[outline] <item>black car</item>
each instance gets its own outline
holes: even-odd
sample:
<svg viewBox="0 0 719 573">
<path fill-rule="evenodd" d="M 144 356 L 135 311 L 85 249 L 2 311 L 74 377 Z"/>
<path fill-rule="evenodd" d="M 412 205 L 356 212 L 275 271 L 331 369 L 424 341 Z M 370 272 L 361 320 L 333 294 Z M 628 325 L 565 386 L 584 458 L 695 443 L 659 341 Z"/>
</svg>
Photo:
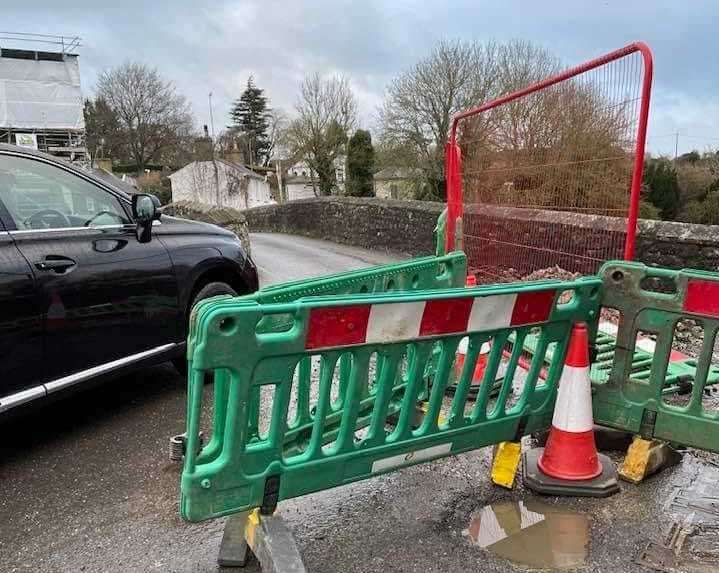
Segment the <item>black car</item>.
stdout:
<svg viewBox="0 0 719 573">
<path fill-rule="evenodd" d="M 195 301 L 214 295 L 253 292 L 259 287 L 256 268 L 233 233 L 213 225 L 160 215 L 156 197 L 144 194 L 130 195 L 113 185 L 51 156 L 0 143 L 0 415 L 26 403 L 41 400 L 76 387 L 89 380 L 172 359 L 182 370 L 189 313 Z"/>
</svg>

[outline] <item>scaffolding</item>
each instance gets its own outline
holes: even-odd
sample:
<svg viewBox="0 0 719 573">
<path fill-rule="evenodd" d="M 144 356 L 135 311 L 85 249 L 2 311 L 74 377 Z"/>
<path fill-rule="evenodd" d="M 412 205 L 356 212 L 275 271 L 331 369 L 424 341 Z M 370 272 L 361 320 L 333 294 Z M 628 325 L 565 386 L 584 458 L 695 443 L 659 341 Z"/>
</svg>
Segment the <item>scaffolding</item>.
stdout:
<svg viewBox="0 0 719 573">
<path fill-rule="evenodd" d="M 75 161 L 87 160 L 82 94 L 77 49 L 82 45 L 79 36 L 60 36 L 0 31 L 0 142 L 29 147 Z"/>
</svg>

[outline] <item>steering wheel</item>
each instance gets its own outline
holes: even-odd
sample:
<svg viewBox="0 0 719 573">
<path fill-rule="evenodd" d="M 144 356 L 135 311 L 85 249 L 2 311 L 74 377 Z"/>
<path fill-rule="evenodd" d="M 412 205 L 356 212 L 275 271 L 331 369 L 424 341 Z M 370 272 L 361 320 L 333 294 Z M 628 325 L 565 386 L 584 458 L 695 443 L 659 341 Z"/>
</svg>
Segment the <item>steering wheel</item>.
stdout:
<svg viewBox="0 0 719 573">
<path fill-rule="evenodd" d="M 82 225 L 88 228 L 92 222 L 96 219 L 103 215 L 108 215 L 114 217 L 119 220 L 120 223 L 124 225 L 125 221 L 121 216 L 116 213 L 108 210 L 104 210 L 99 212 L 94 215 Z"/>
<path fill-rule="evenodd" d="M 71 226 L 69 219 L 60 211 L 53 209 L 43 209 L 34 213 L 22 222 L 27 227 L 33 229 L 58 228 L 69 227 Z"/>
</svg>

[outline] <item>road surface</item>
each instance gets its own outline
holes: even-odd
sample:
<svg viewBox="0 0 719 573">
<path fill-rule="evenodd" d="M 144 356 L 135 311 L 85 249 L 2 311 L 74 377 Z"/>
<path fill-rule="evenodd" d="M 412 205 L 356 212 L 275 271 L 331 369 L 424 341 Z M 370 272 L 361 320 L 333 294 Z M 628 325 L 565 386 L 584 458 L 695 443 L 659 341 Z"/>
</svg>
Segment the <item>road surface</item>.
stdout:
<svg viewBox="0 0 719 573">
<path fill-rule="evenodd" d="M 0 425 L 0 571 L 50 572 L 106 571 L 115 572 L 217 572 L 216 557 L 224 520 L 193 524 L 183 523 L 177 512 L 179 466 L 167 461 L 167 438 L 184 430 L 185 383 L 168 364 L 106 384 L 50 406 L 22 419 Z M 470 543 L 464 532 L 475 513 L 486 504 L 533 498 L 519 487 L 510 493 L 488 484 L 489 451 L 485 449 L 437 462 L 424 464 L 340 488 L 280 503 L 279 509 L 293 529 L 309 572 L 516 571 L 525 570 Z M 649 541 L 658 540 L 668 523 L 666 502 L 673 491 L 711 468 L 687 455 L 682 464 L 637 487 L 624 484 L 622 493 L 607 500 L 566 500 L 547 498 L 548 503 L 590 515 L 587 572 L 642 571 L 632 560 Z M 253 254 L 265 284 L 389 262 L 397 257 L 300 237 L 264 234 L 252 236 Z"/>
</svg>

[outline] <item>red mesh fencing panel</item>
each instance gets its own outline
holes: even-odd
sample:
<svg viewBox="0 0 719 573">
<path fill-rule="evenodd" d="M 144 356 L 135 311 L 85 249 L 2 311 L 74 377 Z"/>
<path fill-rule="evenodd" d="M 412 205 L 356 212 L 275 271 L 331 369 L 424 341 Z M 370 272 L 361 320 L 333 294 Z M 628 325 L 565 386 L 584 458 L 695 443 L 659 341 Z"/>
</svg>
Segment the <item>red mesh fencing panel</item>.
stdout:
<svg viewBox="0 0 719 573">
<path fill-rule="evenodd" d="M 447 149 L 448 220 L 447 249 L 453 249 L 455 233 L 461 231 L 470 270 L 481 283 L 523 279 L 536 271 L 558 266 L 571 273 L 592 274 L 604 260 L 633 257 L 652 75 L 651 53 L 644 44 L 632 45 L 455 116 Z"/>
</svg>

